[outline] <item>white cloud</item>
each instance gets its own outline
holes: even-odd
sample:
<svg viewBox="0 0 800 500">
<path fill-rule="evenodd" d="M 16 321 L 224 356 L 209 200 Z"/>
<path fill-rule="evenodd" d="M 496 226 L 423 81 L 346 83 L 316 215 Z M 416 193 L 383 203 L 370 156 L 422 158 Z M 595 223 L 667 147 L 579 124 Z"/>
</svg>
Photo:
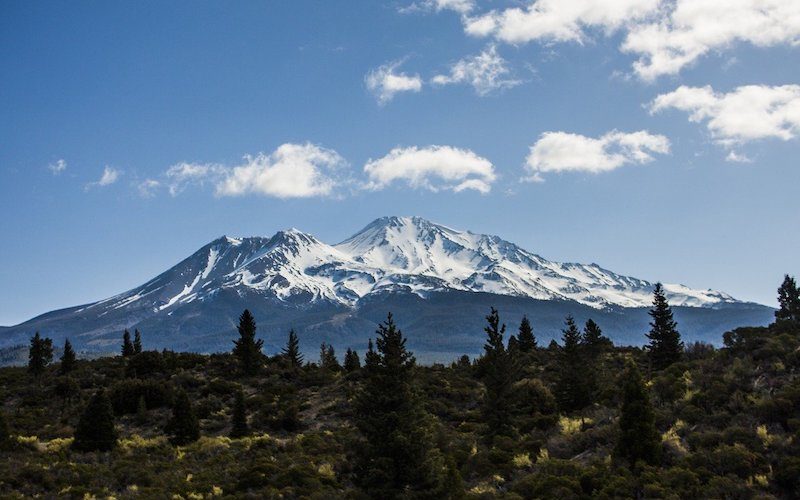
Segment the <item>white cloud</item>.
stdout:
<svg viewBox="0 0 800 500">
<path fill-rule="evenodd" d="M 325 149 L 309 143 L 301 144 L 286 143 L 282 145 L 269 155 L 261 153 L 255 156 L 245 156 L 245 163 L 230 169 L 216 185 L 216 194 L 222 196 L 238 196 L 248 194 L 258 194 L 280 198 L 299 198 L 330 195 L 337 186 L 341 184 L 335 175 L 336 171 L 347 162 L 333 150 Z"/>
<path fill-rule="evenodd" d="M 155 193 L 158 188 L 161 187 L 161 183 L 157 180 L 148 178 L 138 183 L 137 188 L 141 197 L 147 198 L 155 196 Z"/>
<path fill-rule="evenodd" d="M 641 58 L 634 63 L 634 71 L 644 80 L 652 80 L 662 75 L 676 74 L 684 67 L 711 51 L 727 48 L 736 42 L 747 42 L 760 47 L 800 43 L 800 3 L 796 0 L 677 0 L 664 2 L 665 10 L 663 15 L 651 22 L 641 23 L 631 28 L 622 46 L 623 51 L 639 54 Z"/>
<path fill-rule="evenodd" d="M 592 29 L 607 35 L 620 31 L 626 34 L 620 50 L 639 56 L 633 65 L 635 74 L 645 80 L 652 80 L 660 76 L 675 74 L 707 53 L 726 49 L 740 41 L 763 47 L 800 44 L 800 1 L 791 0 L 535 0 L 522 7 L 507 8 L 473 16 L 463 15 L 464 30 L 470 35 L 481 37 L 490 36 L 505 43 L 520 44 L 536 41 L 549 42 L 584 42 Z"/>
<path fill-rule="evenodd" d="M 472 36 L 491 36 L 500 41 L 513 44 L 520 44 L 538 40 L 560 42 L 582 42 L 585 38 L 584 29 L 589 28 L 598 28 L 610 33 L 631 22 L 643 19 L 657 11 L 660 0 L 536 0 L 524 8 L 516 7 L 490 12 L 476 17 L 464 17 L 465 31 Z"/>
<path fill-rule="evenodd" d="M 428 189 L 432 191 L 447 190 L 458 192 L 469 189 L 488 194 L 496 177 L 492 163 L 469 150 L 445 146 L 432 146 L 422 148 L 412 147 L 392 149 L 386 156 L 366 163 L 364 170 L 369 179 L 368 189 L 381 189 L 396 181 L 404 181 L 412 187 Z"/>
<path fill-rule="evenodd" d="M 374 94 L 377 99 L 379 104 L 383 105 L 391 101 L 396 94 L 402 92 L 419 92 L 422 87 L 422 79 L 417 75 L 408 75 L 404 73 L 396 73 L 397 68 L 405 61 L 400 60 L 380 66 L 376 69 L 369 72 L 365 77 L 365 82 L 369 91 Z"/>
<path fill-rule="evenodd" d="M 121 171 L 110 166 L 106 165 L 101 176 L 99 180 L 94 182 L 89 183 L 84 187 L 87 191 L 94 187 L 104 187 L 113 184 L 118 180 L 121 175 Z"/>
<path fill-rule="evenodd" d="M 54 175 L 58 175 L 67 169 L 67 162 L 63 159 L 59 159 L 54 163 L 48 164 L 48 168 L 52 173 Z"/>
<path fill-rule="evenodd" d="M 654 113 L 671 108 L 689 112 L 689 120 L 695 122 L 706 122 L 706 126 L 714 139 L 721 144 L 729 145 L 766 138 L 793 139 L 800 131 L 800 85 L 769 86 L 763 85 L 749 85 L 739 87 L 728 93 L 716 93 L 711 86 L 699 87 L 682 86 L 670 93 L 659 95 L 650 105 L 650 112 Z"/>
<path fill-rule="evenodd" d="M 651 153 L 668 154 L 670 149 L 670 142 L 665 136 L 652 134 L 646 131 L 627 133 L 614 130 L 598 138 L 594 138 L 565 132 L 545 132 L 531 148 L 526 161 L 526 169 L 530 175 L 526 180 L 543 181 L 541 174 L 553 172 L 578 171 L 593 173 L 607 172 L 632 163 L 643 164 L 653 160 Z"/>
<path fill-rule="evenodd" d="M 439 12 L 445 10 L 451 10 L 462 14 L 466 14 L 473 10 L 475 6 L 475 0 L 422 0 L 418 2 L 414 2 L 409 5 L 399 9 L 400 13 L 410 13 L 422 11 L 434 11 Z"/>
<path fill-rule="evenodd" d="M 479 95 L 483 96 L 495 90 L 512 87 L 521 84 L 520 80 L 508 78 L 510 71 L 507 65 L 507 61 L 498 54 L 496 47 L 493 45 L 488 47 L 478 55 L 462 59 L 452 65 L 448 75 L 436 75 L 431 82 L 436 85 L 444 85 L 464 83 L 470 84 Z"/>
<path fill-rule="evenodd" d="M 743 154 L 738 153 L 732 149 L 725 158 L 726 162 L 739 163 L 750 163 L 753 161 L 749 157 Z"/>
<path fill-rule="evenodd" d="M 168 168 L 165 175 L 169 193 L 173 196 L 180 194 L 189 184 L 196 184 L 202 186 L 207 180 L 218 181 L 225 174 L 226 170 L 224 166 L 213 164 L 201 164 L 182 162 Z"/>
</svg>

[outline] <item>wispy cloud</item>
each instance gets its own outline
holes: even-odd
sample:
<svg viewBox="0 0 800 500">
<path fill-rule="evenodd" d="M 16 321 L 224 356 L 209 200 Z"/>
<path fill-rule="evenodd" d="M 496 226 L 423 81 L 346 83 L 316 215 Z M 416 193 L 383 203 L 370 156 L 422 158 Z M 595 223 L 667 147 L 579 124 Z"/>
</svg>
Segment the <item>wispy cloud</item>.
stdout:
<svg viewBox="0 0 800 500">
<path fill-rule="evenodd" d="M 148 178 L 135 185 L 140 195 L 144 198 L 149 198 L 155 196 L 157 191 L 162 185 L 158 180 Z"/>
<path fill-rule="evenodd" d="M 385 157 L 368 161 L 363 168 L 369 179 L 367 189 L 382 189 L 397 181 L 402 181 L 414 188 L 424 188 L 432 191 L 449 190 L 456 192 L 467 190 L 474 190 L 484 194 L 489 192 L 496 177 L 494 167 L 490 161 L 466 149 L 435 145 L 421 148 L 416 147 L 394 148 Z"/>
<path fill-rule="evenodd" d="M 476 93 L 482 96 L 497 90 L 516 86 L 520 84 L 521 80 L 509 78 L 511 72 L 506 61 L 498 54 L 497 49 L 493 44 L 480 53 L 480 54 L 462 59 L 452 65 L 448 74 L 436 75 L 431 81 L 434 85 L 469 84 L 475 89 Z"/>
<path fill-rule="evenodd" d="M 438 12 L 446 10 L 454 11 L 462 14 L 466 14 L 473 10 L 475 6 L 475 0 L 420 0 L 399 8 L 399 12 L 404 14 L 425 11 L 433 11 Z"/>
<path fill-rule="evenodd" d="M 85 189 L 88 190 L 94 187 L 103 187 L 111 185 L 117 182 L 117 181 L 123 173 L 121 171 L 113 167 L 106 165 L 101 176 L 97 181 L 89 183 L 85 186 Z"/>
<path fill-rule="evenodd" d="M 367 88 L 376 98 L 380 105 L 384 105 L 393 99 L 396 94 L 404 92 L 419 92 L 422 88 L 423 82 L 419 75 L 409 75 L 396 70 L 403 64 L 404 60 L 399 60 L 385 64 L 369 72 L 365 77 L 365 81 Z"/>
<path fill-rule="evenodd" d="M 527 158 L 525 167 L 528 173 L 526 180 L 541 182 L 543 179 L 542 174 L 557 172 L 578 172 L 598 173 L 611 171 L 628 164 L 643 164 L 653 160 L 652 153 L 667 154 L 670 150 L 670 141 L 664 136 L 642 131 L 627 133 L 614 130 L 596 138 L 564 132 L 545 132 L 530 149 L 530 153 Z"/>
<path fill-rule="evenodd" d="M 67 169 L 67 164 L 66 160 L 62 159 L 58 159 L 57 161 L 48 165 L 48 169 L 50 170 L 53 175 L 59 175 Z"/>
</svg>

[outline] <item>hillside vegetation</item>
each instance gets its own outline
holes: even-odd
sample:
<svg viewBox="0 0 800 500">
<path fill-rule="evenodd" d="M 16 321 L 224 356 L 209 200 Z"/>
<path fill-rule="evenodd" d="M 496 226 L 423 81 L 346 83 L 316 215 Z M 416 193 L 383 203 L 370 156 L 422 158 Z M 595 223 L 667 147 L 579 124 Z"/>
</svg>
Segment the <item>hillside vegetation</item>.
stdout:
<svg viewBox="0 0 800 500">
<path fill-rule="evenodd" d="M 614 347 L 594 321 L 581 325 L 566 317 L 562 342 L 537 345 L 535 317 L 507 331 L 497 310 L 488 311 L 484 354 L 478 359 L 461 358 L 449 365 L 419 366 L 405 345 L 403 318 L 386 318 L 365 351 L 339 356 L 325 343 L 313 364 L 302 358 L 294 332 L 288 334 L 282 355 L 264 357 L 254 318 L 245 310 L 231 354 L 205 355 L 147 350 L 147 332 L 124 337 L 120 356 L 91 360 L 75 359 L 71 346 L 57 346 L 62 358 L 51 363 L 54 346 L 44 335 L 31 338 L 28 367 L 0 368 L 0 496 L 8 498 L 492 498 L 798 498 L 800 486 L 800 291 L 788 275 L 779 292 L 781 306 L 771 326 L 738 328 L 725 334 L 722 349 L 699 343 L 684 345 L 668 304 L 657 286 L 646 348 Z"/>
</svg>

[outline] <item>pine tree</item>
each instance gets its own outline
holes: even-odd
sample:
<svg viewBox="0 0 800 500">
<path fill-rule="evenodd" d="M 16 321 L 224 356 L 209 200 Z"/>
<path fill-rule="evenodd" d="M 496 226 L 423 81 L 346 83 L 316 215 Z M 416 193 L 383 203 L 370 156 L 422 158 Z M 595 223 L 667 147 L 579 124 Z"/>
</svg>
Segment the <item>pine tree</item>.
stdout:
<svg viewBox="0 0 800 500">
<path fill-rule="evenodd" d="M 660 458 L 661 448 L 661 438 L 655 426 L 655 417 L 647 391 L 639 369 L 633 361 L 629 360 L 619 383 L 623 393 L 623 399 L 619 421 L 620 433 L 614 452 L 615 458 L 627 460 L 632 467 L 640 460 L 652 465 L 657 464 Z"/>
<path fill-rule="evenodd" d="M 135 328 L 133 346 L 133 353 L 134 355 L 139 354 L 141 354 L 143 350 L 142 346 L 141 335 L 137 328 L 136 330 Z"/>
<path fill-rule="evenodd" d="M 238 358 L 241 370 L 244 375 L 254 375 L 259 369 L 263 355 L 261 351 L 263 344 L 263 340 L 255 340 L 256 328 L 256 324 L 252 315 L 249 310 L 245 309 L 240 317 L 239 321 L 238 330 L 240 338 L 234 341 L 235 346 L 232 353 Z"/>
<path fill-rule="evenodd" d="M 583 330 L 582 344 L 587 353 L 592 360 L 596 360 L 600 354 L 614 346 L 610 339 L 602 335 L 602 331 L 599 326 L 592 319 L 588 319 Z"/>
<path fill-rule="evenodd" d="M 286 346 L 282 351 L 282 355 L 289 361 L 293 368 L 298 369 L 302 367 L 304 359 L 299 349 L 299 341 L 295 331 L 291 328 Z"/>
<path fill-rule="evenodd" d="M 53 353 L 52 340 L 49 338 L 42 338 L 37 331 L 30 341 L 28 370 L 33 376 L 38 376 L 44 373 L 46 366 L 52 361 Z"/>
<path fill-rule="evenodd" d="M 68 338 L 67 340 L 66 338 L 64 346 L 63 353 L 60 359 L 59 373 L 64 376 L 74 370 L 76 362 L 76 354 Z"/>
<path fill-rule="evenodd" d="M 440 452 L 434 447 L 430 416 L 426 413 L 419 395 L 415 390 L 413 381 L 415 366 L 414 356 L 406 349 L 406 340 L 390 315 L 377 329 L 377 352 L 373 350 L 371 341 L 366 357 L 364 385 L 356 398 L 354 421 L 356 427 L 365 439 L 364 445 L 357 448 L 356 480 L 369 497 L 386 499 L 405 498 L 431 498 L 444 497 L 445 473 L 446 467 Z"/>
<path fill-rule="evenodd" d="M 114 423 L 114 415 L 111 401 L 104 390 L 100 389 L 94 395 L 83 412 L 76 428 L 72 448 L 78 451 L 108 451 L 116 447 L 117 435 Z"/>
<path fill-rule="evenodd" d="M 529 320 L 527 316 L 523 316 L 519 328 L 517 337 L 519 350 L 526 353 L 535 350 L 537 346 L 537 342 L 535 337 Z"/>
<path fill-rule="evenodd" d="M 484 356 L 480 362 L 482 377 L 486 390 L 483 405 L 484 422 L 486 423 L 488 437 L 503 435 L 514 435 L 514 430 L 511 424 L 512 397 L 512 387 L 516 377 L 516 367 L 513 356 L 504 346 L 503 337 L 506 328 L 504 324 L 500 325 L 499 315 L 497 309 L 491 308 L 490 313 L 486 318 L 488 324 L 484 329 L 487 335 L 486 343 L 484 345 Z"/>
<path fill-rule="evenodd" d="M 231 425 L 232 427 L 230 435 L 231 438 L 240 438 L 249 435 L 249 431 L 244 393 L 240 387 L 236 392 L 235 395 L 234 405 L 232 411 Z"/>
<path fill-rule="evenodd" d="M 519 348 L 519 343 L 515 335 L 511 334 L 508 340 L 508 344 L 507 348 L 508 352 L 513 355 L 517 355 L 521 352 Z"/>
<path fill-rule="evenodd" d="M 349 348 L 348 348 L 345 355 L 344 362 L 344 370 L 349 373 L 359 370 L 361 368 L 361 364 L 359 356 L 357 352 Z"/>
<path fill-rule="evenodd" d="M 170 436 L 170 442 L 176 446 L 189 444 L 199 439 L 200 434 L 199 423 L 187 394 L 184 390 L 179 390 L 175 397 L 172 409 L 172 416 L 165 428 L 165 432 Z"/>
<path fill-rule="evenodd" d="M 338 361 L 336 357 L 334 347 L 323 342 L 321 345 L 320 354 L 320 367 L 325 370 L 332 371 L 337 371 L 341 370 L 341 366 Z"/>
<path fill-rule="evenodd" d="M 121 350 L 122 357 L 129 357 L 134 355 L 135 353 L 134 345 L 131 341 L 131 337 L 130 332 L 126 329 L 123 334 L 123 342 Z"/>
<path fill-rule="evenodd" d="M 581 410 L 590 404 L 594 387 L 593 375 L 585 359 L 581 344 L 581 335 L 571 315 L 566 317 L 565 323 L 566 327 L 562 332 L 562 345 L 559 355 L 558 377 L 556 382 L 555 393 L 559 407 L 562 411 L 567 413 Z"/>
<path fill-rule="evenodd" d="M 787 274 L 778 290 L 778 296 L 779 308 L 775 313 L 776 322 L 789 322 L 800 323 L 800 289 L 797 285 L 794 278 Z"/>
<path fill-rule="evenodd" d="M 661 283 L 657 283 L 654 290 L 653 306 L 649 313 L 652 319 L 650 323 L 651 329 L 647 336 L 650 342 L 648 347 L 652 368 L 656 370 L 661 370 L 680 360 L 684 349 L 680 334 L 677 330 L 677 324 L 673 319 L 673 313 L 668 303 Z"/>
</svg>

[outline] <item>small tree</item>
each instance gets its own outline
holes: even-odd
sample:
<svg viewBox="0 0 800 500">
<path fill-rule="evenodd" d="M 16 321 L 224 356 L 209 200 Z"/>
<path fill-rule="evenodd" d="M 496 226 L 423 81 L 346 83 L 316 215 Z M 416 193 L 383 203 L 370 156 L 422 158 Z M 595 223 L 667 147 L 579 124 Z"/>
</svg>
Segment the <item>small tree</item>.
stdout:
<svg viewBox="0 0 800 500">
<path fill-rule="evenodd" d="M 654 290 L 653 306 L 649 313 L 652 319 L 650 323 L 651 329 L 647 336 L 650 341 L 648 346 L 652 369 L 661 370 L 680 360 L 684 349 L 680 334 L 677 329 L 677 324 L 673 319 L 673 314 L 666 297 L 661 283 L 657 283 Z"/>
<path fill-rule="evenodd" d="M 126 329 L 123 334 L 123 341 L 121 351 L 122 357 L 129 357 L 135 355 L 135 349 L 133 344 L 131 338 L 130 332 Z"/>
<path fill-rule="evenodd" d="M 555 388 L 556 398 L 561 410 L 568 413 L 581 410 L 590 404 L 594 387 L 593 375 L 582 352 L 581 335 L 571 315 L 565 319 L 566 327 L 563 331 L 559 360 L 559 370 Z"/>
<path fill-rule="evenodd" d="M 620 380 L 620 384 L 623 394 L 623 399 L 619 421 L 620 433 L 614 452 L 616 458 L 627 460 L 632 467 L 640 460 L 652 465 L 657 464 L 660 458 L 661 448 L 661 438 L 655 426 L 655 417 L 647 391 L 639 369 L 633 361 L 629 360 Z"/>
<path fill-rule="evenodd" d="M 141 354 L 143 350 L 140 331 L 139 333 L 138 329 L 136 329 L 134 333 L 133 350 L 134 355 L 139 354 Z"/>
<path fill-rule="evenodd" d="M 249 310 L 245 309 L 239 319 L 238 331 L 241 338 L 234 341 L 235 346 L 232 353 L 238 358 L 241 370 L 244 375 L 254 375 L 259 369 L 263 355 L 261 351 L 263 344 L 263 340 L 256 340 L 256 324 L 252 315 Z"/>
<path fill-rule="evenodd" d="M 523 316 L 519 328 L 517 337 L 519 350 L 522 352 L 530 352 L 537 348 L 537 342 L 533 332 L 531 324 L 527 316 Z"/>
<path fill-rule="evenodd" d="M 489 438 L 499 435 L 512 435 L 514 431 L 510 421 L 512 406 L 512 388 L 516 375 L 516 368 L 512 354 L 504 347 L 503 336 L 506 328 L 504 323 L 501 327 L 498 311 L 492 307 L 489 314 L 486 318 L 488 324 L 484 329 L 488 337 L 484 345 L 484 356 L 480 362 L 483 381 L 486 389 L 483 405 L 484 420 L 487 426 L 487 434 Z"/>
<path fill-rule="evenodd" d="M 114 415 L 111 402 L 104 390 L 100 389 L 94 395 L 85 409 L 79 421 L 76 429 L 72 448 L 78 451 L 108 451 L 116 447 L 117 436 L 114 424 Z"/>
<path fill-rule="evenodd" d="M 325 370 L 332 371 L 337 371 L 341 370 L 341 366 L 338 361 L 336 357 L 334 347 L 330 345 L 323 342 L 320 349 L 320 367 Z"/>
<path fill-rule="evenodd" d="M 303 365 L 304 360 L 303 356 L 300 352 L 299 345 L 299 341 L 295 331 L 291 328 L 286 346 L 282 351 L 282 355 L 288 360 L 293 368 L 298 369 Z"/>
<path fill-rule="evenodd" d="M 32 375 L 37 376 L 41 375 L 45 370 L 46 366 L 52 361 L 53 353 L 52 340 L 49 338 L 42 338 L 37 331 L 30 342 L 28 370 Z"/>
<path fill-rule="evenodd" d="M 240 387 L 236 392 L 232 412 L 231 425 L 232 427 L 230 435 L 231 438 L 239 438 L 247 436 L 249 433 L 245 400 L 243 391 Z"/>
<path fill-rule="evenodd" d="M 357 352 L 349 348 L 348 348 L 345 355 L 344 362 L 344 370 L 349 373 L 359 370 L 361 368 L 361 364 L 359 356 Z"/>
<path fill-rule="evenodd" d="M 165 428 L 165 432 L 170 436 L 170 442 L 176 446 L 189 444 L 199 439 L 200 434 L 199 423 L 187 394 L 184 390 L 179 390 L 176 395 L 172 410 L 172 416 Z"/>
<path fill-rule="evenodd" d="M 791 322 L 800 323 L 800 289 L 797 285 L 794 278 L 787 274 L 778 290 L 778 296 L 779 308 L 775 313 L 776 322 Z"/>
<path fill-rule="evenodd" d="M 602 335 L 602 331 L 599 326 L 592 319 L 588 319 L 583 330 L 582 344 L 587 353 L 592 360 L 596 360 L 600 354 L 614 346 L 610 339 Z"/>
<path fill-rule="evenodd" d="M 63 353 L 60 359 L 59 373 L 64 376 L 74 370 L 76 362 L 76 354 L 68 338 L 67 340 L 66 338 L 64 346 Z"/>
</svg>

